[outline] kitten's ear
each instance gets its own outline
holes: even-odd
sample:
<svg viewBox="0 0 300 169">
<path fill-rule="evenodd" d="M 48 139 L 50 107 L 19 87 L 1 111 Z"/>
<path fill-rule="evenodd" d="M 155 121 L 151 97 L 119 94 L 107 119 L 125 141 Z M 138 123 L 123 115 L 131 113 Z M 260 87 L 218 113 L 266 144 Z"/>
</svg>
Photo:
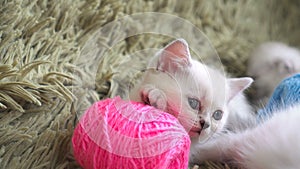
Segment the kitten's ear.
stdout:
<svg viewBox="0 0 300 169">
<path fill-rule="evenodd" d="M 244 77 L 242 78 L 230 78 L 228 79 L 229 89 L 229 96 L 228 101 L 229 101 L 241 92 L 242 92 L 252 84 L 253 80 L 252 78 L 248 77 Z"/>
<path fill-rule="evenodd" d="M 183 39 L 178 39 L 170 43 L 164 48 L 162 50 L 160 54 L 159 55 L 157 67 L 157 69 L 164 71 L 176 71 L 178 68 L 190 66 L 191 64 L 191 58 L 189 48 L 187 42 Z"/>
</svg>

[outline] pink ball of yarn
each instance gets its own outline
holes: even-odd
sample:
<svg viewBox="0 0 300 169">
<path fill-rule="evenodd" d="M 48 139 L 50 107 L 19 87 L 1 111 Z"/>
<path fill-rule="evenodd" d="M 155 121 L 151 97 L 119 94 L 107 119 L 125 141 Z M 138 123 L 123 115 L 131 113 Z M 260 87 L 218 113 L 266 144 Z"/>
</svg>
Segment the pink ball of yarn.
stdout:
<svg viewBox="0 0 300 169">
<path fill-rule="evenodd" d="M 130 169 L 164 169 L 168 168 L 181 169 L 186 169 L 188 165 L 188 157 L 190 145 L 190 140 L 188 135 L 184 128 L 179 123 L 175 117 L 167 113 L 158 110 L 153 107 L 130 101 L 124 101 L 119 97 L 103 100 L 95 103 L 84 113 L 76 127 L 72 139 L 74 156 L 78 163 L 85 169 L 115 169 L 119 168 Z"/>
</svg>

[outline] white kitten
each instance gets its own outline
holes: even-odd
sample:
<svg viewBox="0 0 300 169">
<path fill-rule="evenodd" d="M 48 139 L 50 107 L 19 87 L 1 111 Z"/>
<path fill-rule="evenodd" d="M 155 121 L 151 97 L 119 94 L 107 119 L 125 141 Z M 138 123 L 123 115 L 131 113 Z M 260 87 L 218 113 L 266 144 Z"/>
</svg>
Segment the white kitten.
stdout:
<svg viewBox="0 0 300 169">
<path fill-rule="evenodd" d="M 300 71 L 300 52 L 296 48 L 290 47 L 285 44 L 278 42 L 266 42 L 255 48 L 249 58 L 248 65 L 248 69 L 247 71 L 248 75 L 254 77 L 255 79 L 254 85 L 257 89 L 256 98 L 262 98 L 264 97 L 269 98 L 275 88 L 283 79 L 288 77 Z"/>
<path fill-rule="evenodd" d="M 259 125 L 255 128 L 239 133 L 228 133 L 223 135 L 218 139 L 213 140 L 210 144 L 205 147 L 198 145 L 198 153 L 190 160 L 195 163 L 199 163 L 206 159 L 217 160 L 233 160 L 234 163 L 244 168 L 253 169 L 296 169 L 300 168 L 300 134 L 299 130 L 300 126 L 299 119 L 300 121 L 300 105 L 296 105 L 285 110 L 282 110 L 274 114 L 274 116 Z M 209 157 L 205 154 L 203 152 L 209 152 Z"/>
<path fill-rule="evenodd" d="M 176 116 L 180 122 L 188 132 L 192 140 L 192 144 L 199 144 L 208 138 L 214 137 L 214 134 L 221 132 L 226 128 L 235 129 L 239 129 L 247 127 L 253 118 L 253 114 L 251 108 L 247 103 L 242 93 L 252 82 L 252 78 L 227 78 L 217 70 L 211 68 L 191 58 L 187 42 L 181 38 L 170 43 L 155 56 L 150 63 L 140 83 L 133 88 L 130 94 L 130 99 L 132 100 L 149 104 Z M 191 148 L 191 156 L 195 150 Z"/>
</svg>

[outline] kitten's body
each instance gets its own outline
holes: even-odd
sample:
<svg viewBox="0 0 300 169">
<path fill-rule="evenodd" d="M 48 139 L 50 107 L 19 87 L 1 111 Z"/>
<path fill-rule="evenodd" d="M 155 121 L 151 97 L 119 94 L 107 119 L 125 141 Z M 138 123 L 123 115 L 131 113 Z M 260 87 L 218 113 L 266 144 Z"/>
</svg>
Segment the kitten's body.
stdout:
<svg viewBox="0 0 300 169">
<path fill-rule="evenodd" d="M 250 126 L 254 120 L 251 108 L 243 96 L 242 91 L 252 83 L 252 79 L 248 78 L 227 78 L 219 71 L 211 68 L 191 58 L 187 44 L 183 39 L 172 42 L 156 55 L 150 63 L 148 68 L 139 84 L 135 85 L 130 94 L 130 100 L 133 100 L 149 104 L 176 116 L 180 122 L 188 132 L 191 137 L 193 145 L 201 144 L 204 140 L 208 144 L 217 135 L 227 129 L 235 130 L 236 129 L 240 130 Z M 197 151 L 191 147 L 191 156 Z M 204 157 L 207 152 L 203 152 Z"/>
<path fill-rule="evenodd" d="M 254 169 L 296 169 L 300 168 L 300 134 L 299 130 L 300 126 L 299 119 L 300 121 L 300 105 L 297 105 L 281 111 L 274 114 L 274 116 L 259 125 L 255 128 L 247 130 L 243 132 L 233 133 L 227 133 L 212 141 L 205 146 L 195 145 L 194 149 L 199 150 L 190 160 L 195 163 L 199 163 L 206 159 L 215 160 L 231 160 L 238 165 L 242 166 L 243 168 Z"/>
<path fill-rule="evenodd" d="M 190 109 L 184 99 L 187 96 L 192 96 L 197 95 L 208 103 L 201 102 L 207 111 L 212 112 L 217 109 L 223 109 L 223 111 L 227 113 L 229 119 L 224 120 L 222 124 L 215 124 L 220 126 L 218 131 L 225 126 L 231 129 L 244 129 L 250 126 L 253 119 L 253 111 L 242 93 L 237 94 L 227 103 L 228 99 L 226 95 L 229 90 L 225 88 L 230 84 L 226 84 L 226 78 L 218 71 L 208 67 L 205 65 L 193 60 L 193 66 L 192 71 L 181 74 L 178 74 L 174 76 L 165 72 L 158 71 L 152 68 L 147 70 L 140 84 L 136 85 L 134 89 L 131 92 L 130 100 L 134 100 L 140 102 L 145 102 L 146 99 L 140 96 L 145 94 L 149 97 L 149 90 L 151 92 L 150 97 L 156 97 L 156 98 L 147 98 L 151 103 L 147 103 L 176 116 L 178 116 L 179 120 L 187 130 L 191 128 L 192 121 L 197 120 L 197 113 Z M 191 72 L 194 74 L 190 75 Z"/>
<path fill-rule="evenodd" d="M 147 103 L 174 115 L 190 134 L 192 142 L 190 153 L 190 163 L 200 163 L 206 160 L 213 160 L 217 161 L 230 160 L 244 168 L 255 169 L 279 169 L 284 168 L 295 169 L 300 167 L 300 133 L 298 130 L 300 127 L 300 105 L 276 114 L 270 119 L 252 128 L 253 116 L 250 108 L 242 94 L 243 90 L 251 84 L 252 80 L 247 78 L 233 79 L 227 78 L 218 71 L 210 68 L 205 65 L 190 58 L 186 42 L 183 40 L 178 40 L 171 43 L 159 53 L 151 62 L 140 84 L 136 85 L 130 94 L 130 99 L 141 102 Z M 201 103 L 201 108 L 197 111 L 193 109 L 188 99 L 192 97 L 199 99 Z M 217 120 L 213 118 L 217 108 L 223 111 L 223 117 Z M 201 119 L 209 123 L 209 126 L 201 125 Z"/>
<path fill-rule="evenodd" d="M 269 98 L 275 88 L 283 79 L 288 77 L 300 71 L 300 52 L 298 49 L 291 47 L 279 42 L 267 42 L 262 44 L 255 48 L 249 57 L 247 74 L 255 78 L 254 86 L 256 87 L 256 98 L 259 99 L 264 98 Z"/>
</svg>

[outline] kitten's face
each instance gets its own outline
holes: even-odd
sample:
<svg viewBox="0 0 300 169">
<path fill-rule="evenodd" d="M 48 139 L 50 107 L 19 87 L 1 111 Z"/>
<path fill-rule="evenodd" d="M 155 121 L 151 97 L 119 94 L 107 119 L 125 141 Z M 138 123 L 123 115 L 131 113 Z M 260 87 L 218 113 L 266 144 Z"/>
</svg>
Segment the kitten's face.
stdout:
<svg viewBox="0 0 300 169">
<path fill-rule="evenodd" d="M 218 72 L 209 68 L 197 61 L 192 60 L 192 64 L 186 68 L 181 68 L 174 72 L 169 72 L 153 69 L 146 71 L 145 77 L 143 83 L 146 84 L 153 84 L 165 93 L 167 101 L 167 108 L 165 111 L 177 117 L 180 122 L 188 132 L 191 137 L 198 137 L 202 140 L 210 136 L 215 132 L 221 131 L 225 125 L 228 114 L 227 108 L 226 106 L 228 101 L 225 97 L 226 88 L 226 80 L 224 76 Z"/>
<path fill-rule="evenodd" d="M 170 90 L 170 88 L 165 91 L 166 93 L 180 91 L 182 95 L 172 98 L 168 98 L 168 104 L 170 108 L 169 112 L 178 112 L 178 118 L 181 124 L 186 128 L 189 133 L 190 137 L 199 137 L 200 141 L 210 136 L 215 132 L 218 132 L 222 130 L 226 122 L 228 116 L 227 105 L 228 99 L 224 96 L 226 96 L 227 89 L 226 78 L 220 73 L 206 66 L 195 60 L 191 60 L 191 66 L 185 69 L 183 69 L 174 74 L 174 79 L 178 84 L 177 88 L 179 88 L 179 90 L 174 91 L 174 88 Z"/>
<path fill-rule="evenodd" d="M 201 63 L 195 60 L 191 59 L 187 43 L 183 40 L 176 40 L 163 49 L 151 62 L 148 69 L 145 74 L 141 86 L 151 84 L 164 93 L 167 101 L 167 107 L 165 111 L 177 117 L 179 121 L 188 132 L 191 137 L 199 141 L 203 140 L 209 137 L 214 133 L 222 130 L 228 117 L 228 113 L 227 106 L 230 100 L 240 91 L 244 88 L 244 84 L 240 81 L 235 79 L 226 79 L 225 76 L 216 70 L 212 69 Z"/>
</svg>

